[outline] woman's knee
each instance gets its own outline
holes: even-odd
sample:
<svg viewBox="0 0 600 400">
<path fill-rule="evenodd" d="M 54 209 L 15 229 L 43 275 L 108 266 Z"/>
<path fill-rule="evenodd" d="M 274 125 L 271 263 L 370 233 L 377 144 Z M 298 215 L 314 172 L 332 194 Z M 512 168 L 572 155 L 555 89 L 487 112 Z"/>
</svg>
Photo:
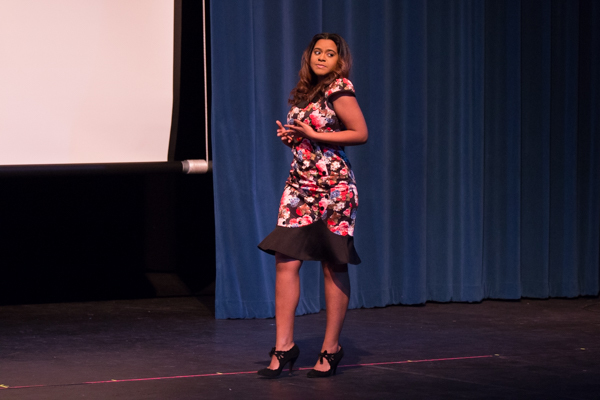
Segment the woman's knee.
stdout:
<svg viewBox="0 0 600 400">
<path fill-rule="evenodd" d="M 295 271 L 299 270 L 302 264 L 302 261 L 293 258 L 278 252 L 277 251 L 275 255 L 276 261 L 276 265 L 277 271 Z"/>
<path fill-rule="evenodd" d="M 348 264 L 336 264 L 324 261 L 323 263 L 322 261 L 322 267 L 325 275 L 329 275 L 332 276 L 336 274 L 344 274 L 348 272 Z"/>
</svg>

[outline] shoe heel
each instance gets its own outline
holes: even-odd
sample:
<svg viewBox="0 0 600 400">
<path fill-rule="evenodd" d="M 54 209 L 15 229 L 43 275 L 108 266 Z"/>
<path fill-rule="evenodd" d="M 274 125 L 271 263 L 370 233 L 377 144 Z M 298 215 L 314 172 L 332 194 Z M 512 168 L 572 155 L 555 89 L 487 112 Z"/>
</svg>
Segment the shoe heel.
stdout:
<svg viewBox="0 0 600 400">
<path fill-rule="evenodd" d="M 286 351 L 276 351 L 274 346 L 269 354 L 270 358 L 271 357 L 275 356 L 279 362 L 279 367 L 276 369 L 264 368 L 256 372 L 261 376 L 267 378 L 275 378 L 279 376 L 288 363 L 290 363 L 290 375 L 291 373 L 295 362 L 299 356 L 299 351 L 298 347 L 294 344 L 292 348 Z"/>
<path fill-rule="evenodd" d="M 325 371 L 321 371 L 313 369 L 306 374 L 310 378 L 320 378 L 329 377 L 335 375 L 337 370 L 338 365 L 344 354 L 342 346 L 341 345 L 337 353 L 330 354 L 326 351 L 319 354 L 320 361 L 322 364 L 322 359 L 326 359 L 329 364 L 329 370 Z"/>
<path fill-rule="evenodd" d="M 289 368 L 290 373 L 292 373 L 294 365 L 298 357 L 291 359 L 290 362 L 290 370 Z"/>
</svg>

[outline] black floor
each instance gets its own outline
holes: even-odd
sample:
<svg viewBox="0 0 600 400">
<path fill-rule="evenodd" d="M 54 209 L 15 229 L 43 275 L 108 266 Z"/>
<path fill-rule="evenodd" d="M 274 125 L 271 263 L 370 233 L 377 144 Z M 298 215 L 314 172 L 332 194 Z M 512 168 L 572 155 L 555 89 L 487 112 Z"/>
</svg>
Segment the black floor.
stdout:
<svg viewBox="0 0 600 400">
<path fill-rule="evenodd" d="M 325 313 L 298 317 L 296 321 L 296 342 L 302 351 L 297 366 L 302 369 L 289 376 L 275 380 L 260 379 L 254 372 L 268 364 L 268 352 L 274 342 L 274 320 L 214 320 L 211 298 L 181 297 L 137 300 L 10 306 L 0 306 L 0 399 L 363 399 L 600 399 L 600 298 L 505 301 L 485 301 L 479 304 L 429 304 L 421 307 L 398 306 L 378 309 L 349 310 L 342 340 L 346 355 L 333 379 L 307 379 L 305 370 L 314 364 L 324 329 Z"/>
</svg>

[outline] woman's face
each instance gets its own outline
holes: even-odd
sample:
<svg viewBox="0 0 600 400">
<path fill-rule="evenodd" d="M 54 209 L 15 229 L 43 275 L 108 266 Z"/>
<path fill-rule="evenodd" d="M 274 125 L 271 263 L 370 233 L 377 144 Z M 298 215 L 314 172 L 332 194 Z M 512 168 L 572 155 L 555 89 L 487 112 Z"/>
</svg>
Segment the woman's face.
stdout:
<svg viewBox="0 0 600 400">
<path fill-rule="evenodd" d="M 320 78 L 325 76 L 334 70 L 337 65 L 339 56 L 338 55 L 336 43 L 329 39 L 319 39 L 316 43 L 313 49 L 310 60 L 310 66 L 313 72 Z"/>
</svg>

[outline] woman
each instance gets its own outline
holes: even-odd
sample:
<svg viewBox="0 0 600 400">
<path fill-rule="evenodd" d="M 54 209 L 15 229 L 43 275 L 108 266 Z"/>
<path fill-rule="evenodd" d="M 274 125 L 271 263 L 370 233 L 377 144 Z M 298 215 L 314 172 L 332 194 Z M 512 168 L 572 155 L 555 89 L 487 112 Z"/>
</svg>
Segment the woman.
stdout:
<svg viewBox="0 0 600 400">
<path fill-rule="evenodd" d="M 323 33 L 315 35 L 303 54 L 299 82 L 293 90 L 289 101 L 291 108 L 285 126 L 278 121 L 277 136 L 292 149 L 294 157 L 280 204 L 277 227 L 258 246 L 262 250 L 275 255 L 276 265 L 276 345 L 271 351 L 271 362 L 268 368 L 258 371 L 259 375 L 270 378 L 279 376 L 288 362 L 291 370 L 300 352 L 293 339 L 295 311 L 300 297 L 299 270 L 304 260 L 321 260 L 324 277 L 327 321 L 324 341 L 315 367 L 308 373 L 308 377 L 326 377 L 334 375 L 343 352 L 339 339 L 349 301 L 350 289 L 347 263 L 356 264 L 361 262 L 353 243 L 354 224 L 358 202 L 355 180 L 343 146 L 364 144 L 368 137 L 367 126 L 355 96 L 352 83 L 348 80 L 351 64 L 349 48 L 343 38 L 336 34 Z"/>
</svg>

